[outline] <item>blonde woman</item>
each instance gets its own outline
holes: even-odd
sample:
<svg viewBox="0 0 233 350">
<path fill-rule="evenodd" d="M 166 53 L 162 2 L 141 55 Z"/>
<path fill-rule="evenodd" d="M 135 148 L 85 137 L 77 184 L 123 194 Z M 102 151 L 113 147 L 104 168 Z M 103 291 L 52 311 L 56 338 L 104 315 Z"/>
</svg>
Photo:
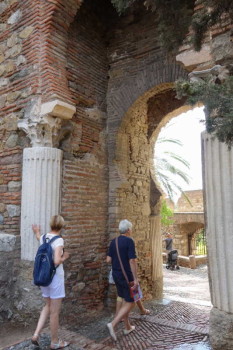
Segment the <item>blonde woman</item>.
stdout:
<svg viewBox="0 0 233 350">
<path fill-rule="evenodd" d="M 64 221 L 63 217 L 59 215 L 51 216 L 50 225 L 51 231 L 46 234 L 46 238 L 51 239 L 56 236 L 61 236 L 52 242 L 51 245 L 53 252 L 53 257 L 54 263 L 57 267 L 56 272 L 50 285 L 46 287 L 41 287 L 42 295 L 45 301 L 45 305 L 41 312 L 35 332 L 31 340 L 34 345 L 39 346 L 39 336 L 49 316 L 50 323 L 50 327 L 51 339 L 50 349 L 62 349 L 68 346 L 70 344 L 68 342 L 58 339 L 59 317 L 61 306 L 62 300 L 65 296 L 65 290 L 64 273 L 63 262 L 69 258 L 69 253 L 64 250 L 64 241 L 61 235 L 61 231 L 64 226 Z M 32 225 L 32 229 L 38 241 L 42 244 L 44 235 L 41 235 L 40 231 L 40 227 L 37 225 Z"/>
</svg>

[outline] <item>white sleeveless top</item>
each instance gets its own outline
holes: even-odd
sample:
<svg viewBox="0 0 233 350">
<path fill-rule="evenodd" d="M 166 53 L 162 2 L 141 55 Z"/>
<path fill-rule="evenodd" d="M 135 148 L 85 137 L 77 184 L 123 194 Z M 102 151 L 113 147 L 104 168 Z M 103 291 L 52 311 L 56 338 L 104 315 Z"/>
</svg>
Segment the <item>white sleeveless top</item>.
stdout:
<svg viewBox="0 0 233 350">
<path fill-rule="evenodd" d="M 53 251 L 54 253 L 55 248 L 61 246 L 65 247 L 64 246 L 64 241 L 62 237 L 60 237 L 53 241 L 51 245 Z M 64 277 L 64 271 L 63 264 L 61 264 L 57 267 L 56 272 L 56 274 L 61 277 Z M 46 236 L 47 238 L 51 239 L 56 236 L 58 236 L 55 234 L 47 233 Z M 43 238 L 44 236 L 43 234 L 40 238 L 40 246 L 43 242 Z"/>
</svg>

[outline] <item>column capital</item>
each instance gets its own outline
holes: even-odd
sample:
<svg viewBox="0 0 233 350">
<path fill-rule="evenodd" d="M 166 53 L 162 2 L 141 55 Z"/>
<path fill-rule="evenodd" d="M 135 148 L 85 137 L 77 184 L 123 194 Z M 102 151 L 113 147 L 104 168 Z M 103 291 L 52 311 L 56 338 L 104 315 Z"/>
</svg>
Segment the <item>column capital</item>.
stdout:
<svg viewBox="0 0 233 350">
<path fill-rule="evenodd" d="M 18 127 L 25 132 L 30 139 L 32 147 L 58 147 L 59 142 L 63 138 L 61 130 L 62 125 L 66 120 L 66 122 L 72 118 L 76 110 L 74 106 L 57 99 L 46 103 L 41 103 L 41 99 L 38 98 L 31 101 L 30 105 L 26 109 L 24 117 L 18 121 Z"/>
</svg>

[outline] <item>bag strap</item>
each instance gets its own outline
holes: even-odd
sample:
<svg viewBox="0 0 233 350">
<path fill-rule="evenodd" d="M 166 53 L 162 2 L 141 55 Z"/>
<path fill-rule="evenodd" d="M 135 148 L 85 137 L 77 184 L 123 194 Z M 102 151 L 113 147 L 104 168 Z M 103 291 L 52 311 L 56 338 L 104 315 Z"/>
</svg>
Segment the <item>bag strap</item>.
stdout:
<svg viewBox="0 0 233 350">
<path fill-rule="evenodd" d="M 52 238 L 51 239 L 47 238 L 46 238 L 46 234 L 44 234 L 43 237 L 43 243 L 45 243 L 46 239 L 48 239 L 48 242 L 46 243 L 52 244 L 53 242 L 54 241 L 59 238 L 61 238 L 59 235 L 55 236 Z"/>
<path fill-rule="evenodd" d="M 115 241 L 116 245 L 116 249 L 118 257 L 122 271 L 125 278 L 128 284 L 129 284 L 129 281 L 127 275 L 125 271 L 120 257 L 118 243 L 118 237 L 116 237 Z"/>
<path fill-rule="evenodd" d="M 49 244 L 50 244 L 54 241 L 59 238 L 62 238 L 58 235 L 50 239 Z"/>
</svg>

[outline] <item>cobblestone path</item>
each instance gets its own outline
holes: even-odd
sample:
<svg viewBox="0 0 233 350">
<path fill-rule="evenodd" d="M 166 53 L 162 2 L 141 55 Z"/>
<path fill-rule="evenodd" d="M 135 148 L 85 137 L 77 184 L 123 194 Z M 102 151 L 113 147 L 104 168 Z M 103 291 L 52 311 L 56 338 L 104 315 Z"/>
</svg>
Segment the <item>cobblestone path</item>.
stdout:
<svg viewBox="0 0 233 350">
<path fill-rule="evenodd" d="M 132 313 L 131 322 L 136 326 L 136 330 L 127 336 L 123 336 L 123 325 L 118 326 L 117 335 L 118 340 L 115 344 L 112 339 L 108 337 L 97 342 L 89 339 L 75 332 L 65 329 L 61 329 L 60 336 L 65 339 L 70 339 L 73 343 L 66 350 L 98 350 L 96 349 L 107 350 L 113 349 L 122 350 L 157 350 L 201 349 L 206 350 L 211 348 L 208 341 L 209 319 L 209 314 L 210 308 L 205 306 L 196 306 L 182 302 L 170 301 L 165 301 L 165 304 L 157 304 L 155 308 L 152 308 L 152 315 L 146 316 L 141 316 L 136 312 Z M 3 349 L 6 350 L 37 350 L 37 348 L 30 343 L 30 339 Z M 41 349 L 48 350 L 50 342 L 48 334 L 44 333 L 40 340 Z"/>
<path fill-rule="evenodd" d="M 111 317 L 109 313 L 104 317 L 84 326 L 78 326 L 76 330 L 61 329 L 60 333 L 60 337 L 67 340 L 71 340 L 72 344 L 66 350 L 207 350 L 211 349 L 208 338 L 209 324 L 209 314 L 211 307 L 209 299 L 208 281 L 205 269 L 193 270 L 183 268 L 179 273 L 164 270 L 165 288 L 165 299 L 159 302 L 154 301 L 146 302 L 145 306 L 151 310 L 151 315 L 145 316 L 140 316 L 137 309 L 132 312 L 131 323 L 136 326 L 136 330 L 128 335 L 123 335 L 123 324 L 120 324 L 116 333 L 118 339 L 116 343 L 110 338 L 105 324 L 110 321 Z M 0 350 L 40 350 L 31 344 L 30 339 L 25 340 L 7 347 L 1 347 L 1 338 L 0 341 Z M 49 350 L 50 338 L 46 329 L 40 340 L 41 350 Z M 197 284 L 201 292 L 197 293 L 195 289 Z M 189 291 L 193 285 L 194 295 Z M 180 295 L 182 301 L 177 301 Z M 189 284 L 192 279 L 192 285 Z"/>
</svg>

